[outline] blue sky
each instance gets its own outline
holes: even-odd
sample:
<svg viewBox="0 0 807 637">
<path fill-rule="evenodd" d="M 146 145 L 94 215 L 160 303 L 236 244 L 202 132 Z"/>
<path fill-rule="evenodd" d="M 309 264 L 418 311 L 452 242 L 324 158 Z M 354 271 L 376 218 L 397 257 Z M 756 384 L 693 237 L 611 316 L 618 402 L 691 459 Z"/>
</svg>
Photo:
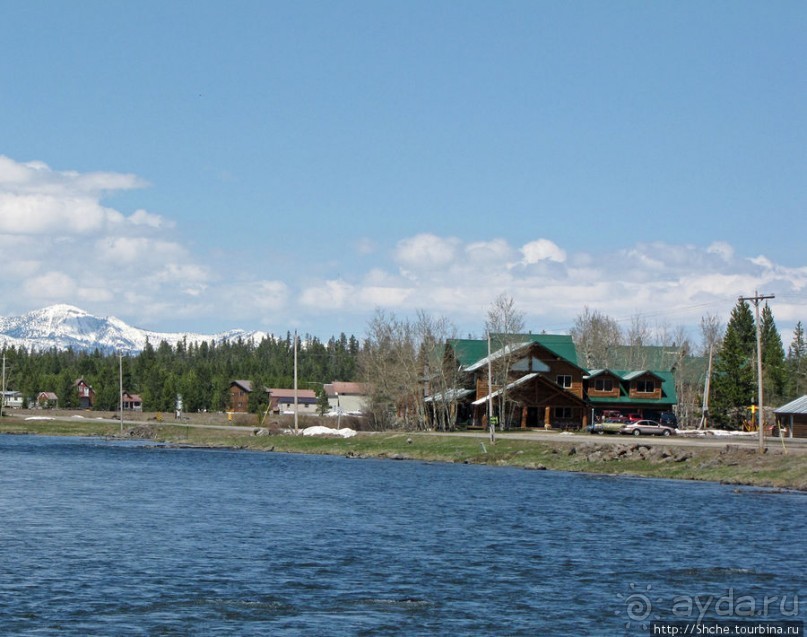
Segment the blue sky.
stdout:
<svg viewBox="0 0 807 637">
<path fill-rule="evenodd" d="M 439 2 L 99 1 L 5 1 L 0 35 L 0 252 L 5 267 L 0 288 L 1 316 L 62 302 L 157 330 L 296 329 L 326 337 L 343 331 L 360 335 L 376 309 L 410 317 L 418 308 L 451 319 L 462 333 L 482 333 L 486 308 L 502 292 L 512 296 L 533 331 L 563 332 L 587 306 L 624 321 L 640 315 L 649 325 L 695 326 L 707 312 L 726 319 L 739 294 L 776 293 L 772 308 L 787 346 L 796 320 L 807 321 L 807 71 L 807 5 L 802 2 Z"/>
</svg>

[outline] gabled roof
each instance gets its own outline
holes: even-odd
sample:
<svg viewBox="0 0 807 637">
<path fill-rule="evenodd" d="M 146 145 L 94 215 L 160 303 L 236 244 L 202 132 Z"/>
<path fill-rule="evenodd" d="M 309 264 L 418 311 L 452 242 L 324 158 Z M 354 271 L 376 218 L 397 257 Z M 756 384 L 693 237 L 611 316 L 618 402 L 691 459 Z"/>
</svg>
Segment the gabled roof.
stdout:
<svg viewBox="0 0 807 637">
<path fill-rule="evenodd" d="M 589 370 L 589 377 L 592 378 L 602 375 L 606 375 L 606 374 L 617 377 L 619 379 L 621 379 L 620 375 L 616 372 L 609 369 L 605 368 L 601 369 Z"/>
<path fill-rule="evenodd" d="M 630 381 L 641 377 L 645 375 L 649 375 L 653 376 L 658 379 L 663 381 L 662 377 L 656 372 L 644 369 L 646 370 L 635 370 L 631 371 L 613 372 L 626 381 Z"/>
<path fill-rule="evenodd" d="M 324 385 L 325 394 L 331 397 L 338 395 L 352 395 L 363 396 L 369 393 L 367 388 L 363 383 L 353 382 L 334 381 L 334 382 Z"/>
<path fill-rule="evenodd" d="M 807 394 L 790 402 L 774 410 L 776 414 L 807 414 Z"/>
<path fill-rule="evenodd" d="M 505 390 L 509 390 L 527 382 L 539 376 L 537 373 L 530 373 L 523 376 L 502 388 L 500 388 L 480 399 L 473 401 L 472 405 L 479 405 L 484 403 L 491 399 L 496 397 L 501 394 Z"/>
<path fill-rule="evenodd" d="M 282 388 L 268 388 L 266 390 L 272 398 L 283 399 L 287 399 L 289 398 L 293 400 L 295 393 L 294 389 Z M 297 389 L 297 395 L 299 400 L 306 399 L 316 399 L 316 393 L 314 390 L 306 389 Z"/>
<path fill-rule="evenodd" d="M 576 350 L 573 340 L 570 335 L 540 334 L 491 334 L 491 341 L 492 355 L 508 347 L 513 351 L 527 345 L 536 343 L 563 359 L 577 366 L 578 362 Z M 466 369 L 480 362 L 487 357 L 488 353 L 487 339 L 452 339 L 447 342 L 461 366 Z"/>
<path fill-rule="evenodd" d="M 625 385 L 621 382 L 619 386 L 620 392 L 620 397 L 602 397 L 590 398 L 591 402 L 599 405 L 606 404 L 617 405 L 621 403 L 634 405 L 642 403 L 648 406 L 657 405 L 671 405 L 678 402 L 675 381 L 674 373 L 669 371 L 650 371 L 644 370 L 636 372 L 612 370 L 608 370 L 623 381 L 629 382 L 630 379 L 649 373 L 661 381 L 662 399 L 655 399 L 649 398 L 644 400 L 640 400 L 630 397 Z"/>
<path fill-rule="evenodd" d="M 247 380 L 233 380 L 230 385 L 236 385 L 248 393 L 252 392 L 252 385 L 251 381 Z"/>
<path fill-rule="evenodd" d="M 490 356 L 486 356 L 471 365 L 465 367 L 464 371 L 469 372 L 477 371 L 476 370 L 500 359 L 510 354 L 518 352 L 528 348 L 533 344 L 530 342 L 519 342 L 509 344 L 504 347 L 492 352 Z"/>
<path fill-rule="evenodd" d="M 425 398 L 425 402 L 452 402 L 467 397 L 475 392 L 471 389 L 454 388 L 444 391 L 446 392 L 439 392 Z"/>
</svg>

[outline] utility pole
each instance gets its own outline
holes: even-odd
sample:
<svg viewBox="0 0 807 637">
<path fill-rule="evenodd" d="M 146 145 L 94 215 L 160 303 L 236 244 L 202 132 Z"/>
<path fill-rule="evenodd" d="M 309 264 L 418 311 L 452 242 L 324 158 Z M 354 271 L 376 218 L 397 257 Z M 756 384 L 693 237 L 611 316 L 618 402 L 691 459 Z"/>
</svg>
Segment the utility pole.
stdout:
<svg viewBox="0 0 807 637">
<path fill-rule="evenodd" d="M 758 406 L 757 417 L 759 437 L 759 452 L 763 453 L 765 448 L 764 435 L 763 404 L 762 354 L 761 331 L 759 308 L 760 301 L 775 298 L 775 295 L 761 295 L 755 290 L 754 297 L 738 297 L 741 302 L 749 301 L 753 303 L 755 307 L 756 337 L 757 343 L 757 369 L 758 391 Z"/>
<path fill-rule="evenodd" d="M 5 383 L 6 361 L 5 353 L 2 357 L 2 391 L 0 397 L 0 418 L 4 417 L 3 416 L 3 411 L 5 403 Z"/>
<path fill-rule="evenodd" d="M 293 350 L 294 356 L 294 431 L 296 435 L 298 432 L 298 370 L 297 347 L 297 332 L 295 329 L 294 336 L 294 346 Z"/>
<path fill-rule="evenodd" d="M 120 429 L 121 435 L 123 432 L 123 387 L 122 364 L 122 353 L 119 352 L 119 390 L 120 422 Z"/>
<path fill-rule="evenodd" d="M 490 440 L 491 444 L 495 444 L 495 422 L 493 418 L 492 395 L 492 372 L 491 349 L 491 338 L 490 333 L 488 330 L 487 339 L 488 363 L 488 394 L 487 409 Z"/>
</svg>

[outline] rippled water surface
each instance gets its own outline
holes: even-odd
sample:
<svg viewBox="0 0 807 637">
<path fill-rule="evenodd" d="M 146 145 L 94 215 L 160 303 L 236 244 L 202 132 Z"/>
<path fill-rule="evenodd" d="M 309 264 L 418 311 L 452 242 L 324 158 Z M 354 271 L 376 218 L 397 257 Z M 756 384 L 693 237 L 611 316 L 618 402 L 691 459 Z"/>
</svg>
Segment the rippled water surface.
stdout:
<svg viewBox="0 0 807 637">
<path fill-rule="evenodd" d="M 763 617 L 803 620 L 807 606 L 804 530 L 807 519 L 807 495 L 769 493 L 714 484 L 604 477 L 511 469 L 232 451 L 176 449 L 94 439 L 0 436 L 0 635 L 617 635 L 649 634 L 641 626 L 654 619 L 682 619 L 682 600 L 713 600 L 704 617 L 721 618 L 729 603 L 762 606 L 765 596 L 780 600 L 769 604 Z"/>
</svg>

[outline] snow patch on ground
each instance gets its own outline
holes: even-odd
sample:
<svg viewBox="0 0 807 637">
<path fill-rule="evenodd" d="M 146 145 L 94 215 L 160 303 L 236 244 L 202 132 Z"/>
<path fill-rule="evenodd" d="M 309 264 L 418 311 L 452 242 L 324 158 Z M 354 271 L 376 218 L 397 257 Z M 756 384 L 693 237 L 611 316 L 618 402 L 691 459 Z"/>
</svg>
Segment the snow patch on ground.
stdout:
<svg viewBox="0 0 807 637">
<path fill-rule="evenodd" d="M 713 429 L 707 429 L 703 430 L 678 430 L 678 436 L 697 437 L 703 437 L 707 436 L 724 437 L 747 438 L 758 437 L 758 432 L 732 431 Z"/>
<path fill-rule="evenodd" d="M 336 429 L 323 426 L 313 426 L 304 429 L 302 433 L 305 436 L 320 436 L 322 435 L 337 436 L 344 438 L 354 437 L 357 432 L 349 428 Z"/>
</svg>

